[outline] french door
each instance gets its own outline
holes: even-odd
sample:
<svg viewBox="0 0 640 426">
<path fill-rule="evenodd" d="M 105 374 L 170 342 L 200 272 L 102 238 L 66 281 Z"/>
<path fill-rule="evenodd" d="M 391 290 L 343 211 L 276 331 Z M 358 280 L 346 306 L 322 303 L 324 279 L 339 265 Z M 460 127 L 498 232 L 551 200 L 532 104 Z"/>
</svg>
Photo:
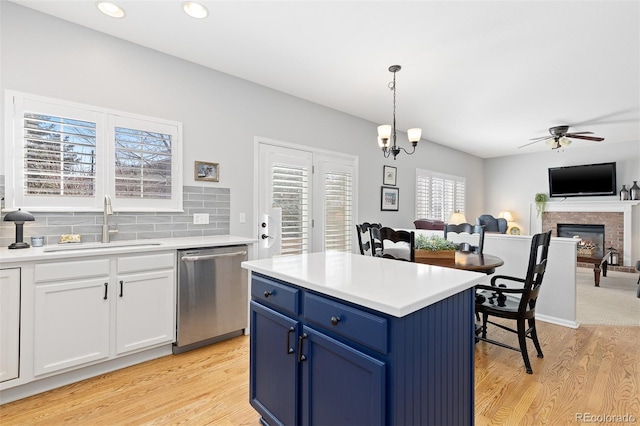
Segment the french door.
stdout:
<svg viewBox="0 0 640 426">
<path fill-rule="evenodd" d="M 309 148 L 289 145 L 285 146 L 271 142 L 258 140 L 258 235 L 260 240 L 258 253 L 261 258 L 329 250 L 352 251 L 354 246 L 353 235 L 356 200 L 355 195 L 357 161 L 355 157 L 335 153 L 319 152 Z"/>
</svg>

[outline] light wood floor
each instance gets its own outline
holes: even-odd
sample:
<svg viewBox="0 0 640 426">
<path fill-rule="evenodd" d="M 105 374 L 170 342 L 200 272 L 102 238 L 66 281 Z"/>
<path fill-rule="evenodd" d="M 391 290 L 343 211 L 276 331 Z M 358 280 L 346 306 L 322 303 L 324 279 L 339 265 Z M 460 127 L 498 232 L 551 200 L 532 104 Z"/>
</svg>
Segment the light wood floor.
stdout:
<svg viewBox="0 0 640 426">
<path fill-rule="evenodd" d="M 476 425 L 577 425 L 576 416 L 585 413 L 605 416 L 634 415 L 636 425 L 640 423 L 640 327 L 583 326 L 576 330 L 539 322 L 538 327 L 545 359 L 537 359 L 531 343 L 530 353 L 534 375 L 525 374 L 520 353 L 481 342 L 476 345 Z M 176 356 L 169 356 L 67 386 L 28 398 L 0 406 L 0 424 L 4 426 L 15 425 L 162 425 L 173 424 L 206 425 L 259 425 L 259 418 L 248 402 L 248 337 L 244 336 Z"/>
</svg>

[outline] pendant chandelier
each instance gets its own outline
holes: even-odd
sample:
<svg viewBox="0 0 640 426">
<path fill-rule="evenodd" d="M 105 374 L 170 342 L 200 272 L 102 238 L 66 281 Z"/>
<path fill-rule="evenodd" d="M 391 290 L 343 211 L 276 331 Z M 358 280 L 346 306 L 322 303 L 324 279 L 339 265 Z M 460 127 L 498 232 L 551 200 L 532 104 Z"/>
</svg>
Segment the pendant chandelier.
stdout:
<svg viewBox="0 0 640 426">
<path fill-rule="evenodd" d="M 414 153 L 418 142 L 421 138 L 422 129 L 418 128 L 407 129 L 408 138 L 412 145 L 412 151 L 410 152 L 404 148 L 397 145 L 396 138 L 396 73 L 401 70 L 401 65 L 393 65 L 389 67 L 389 71 L 393 73 L 393 81 L 389 83 L 388 87 L 393 91 L 393 125 L 382 125 L 378 126 L 378 144 L 382 150 L 385 158 L 387 158 L 392 154 L 394 161 L 401 150 L 410 155 Z"/>
</svg>

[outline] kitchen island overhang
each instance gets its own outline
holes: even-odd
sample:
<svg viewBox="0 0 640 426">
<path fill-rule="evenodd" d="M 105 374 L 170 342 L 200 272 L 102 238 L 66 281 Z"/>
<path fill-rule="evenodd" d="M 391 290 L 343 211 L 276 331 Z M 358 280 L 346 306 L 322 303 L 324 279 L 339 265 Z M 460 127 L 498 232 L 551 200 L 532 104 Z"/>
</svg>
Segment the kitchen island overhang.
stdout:
<svg viewBox="0 0 640 426">
<path fill-rule="evenodd" d="M 473 424 L 474 402 L 474 285 L 486 278 L 484 274 L 345 253 L 325 252 L 243 262 L 243 266 L 252 272 L 250 402 L 261 415 L 264 424 L 346 424 L 365 421 L 370 424 Z M 359 395 L 357 404 L 344 405 L 340 402 L 355 394 Z"/>
</svg>

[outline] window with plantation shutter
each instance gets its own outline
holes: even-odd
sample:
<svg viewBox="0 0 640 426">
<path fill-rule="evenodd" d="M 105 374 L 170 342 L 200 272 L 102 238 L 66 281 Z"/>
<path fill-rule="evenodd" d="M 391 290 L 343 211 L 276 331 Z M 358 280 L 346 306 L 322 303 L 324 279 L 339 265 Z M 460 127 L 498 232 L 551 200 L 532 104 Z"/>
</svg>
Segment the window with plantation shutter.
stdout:
<svg viewBox="0 0 640 426">
<path fill-rule="evenodd" d="M 352 229 L 354 225 L 353 218 L 353 200 L 352 195 L 353 179 L 352 173 L 348 172 L 332 171 L 325 171 L 324 176 L 325 206 L 325 232 L 324 232 L 325 244 L 324 251 L 342 251 L 349 252 L 352 248 Z"/>
<path fill-rule="evenodd" d="M 446 222 L 454 211 L 458 210 L 464 214 L 465 212 L 465 199 L 466 179 L 462 177 L 424 170 L 420 169 L 416 169 L 416 219 L 424 218 L 441 220 Z"/>
<path fill-rule="evenodd" d="M 7 208 L 27 208 L 34 211 L 93 211 L 102 209 L 105 194 L 112 197 L 114 211 L 182 211 L 181 144 L 181 123 L 141 116 L 32 95 L 7 91 L 5 104 L 11 113 L 7 127 L 13 131 L 7 142 L 5 199 Z"/>
<path fill-rule="evenodd" d="M 281 254 L 302 254 L 308 252 L 309 194 L 309 171 L 307 167 L 276 163 L 273 167 L 272 174 L 273 207 L 280 207 L 282 211 L 281 238 Z"/>
<path fill-rule="evenodd" d="M 115 191 L 116 197 L 133 198 L 151 198 L 162 199 L 171 198 L 172 180 L 171 172 L 172 158 L 172 135 L 135 129 L 115 127 Z"/>
<path fill-rule="evenodd" d="M 96 123 L 92 122 L 63 117 L 33 113 L 25 113 L 23 117 L 24 135 L 23 139 L 24 167 L 24 194 L 28 196 L 50 195 L 54 196 L 91 197 L 95 194 L 96 184 Z"/>
</svg>

